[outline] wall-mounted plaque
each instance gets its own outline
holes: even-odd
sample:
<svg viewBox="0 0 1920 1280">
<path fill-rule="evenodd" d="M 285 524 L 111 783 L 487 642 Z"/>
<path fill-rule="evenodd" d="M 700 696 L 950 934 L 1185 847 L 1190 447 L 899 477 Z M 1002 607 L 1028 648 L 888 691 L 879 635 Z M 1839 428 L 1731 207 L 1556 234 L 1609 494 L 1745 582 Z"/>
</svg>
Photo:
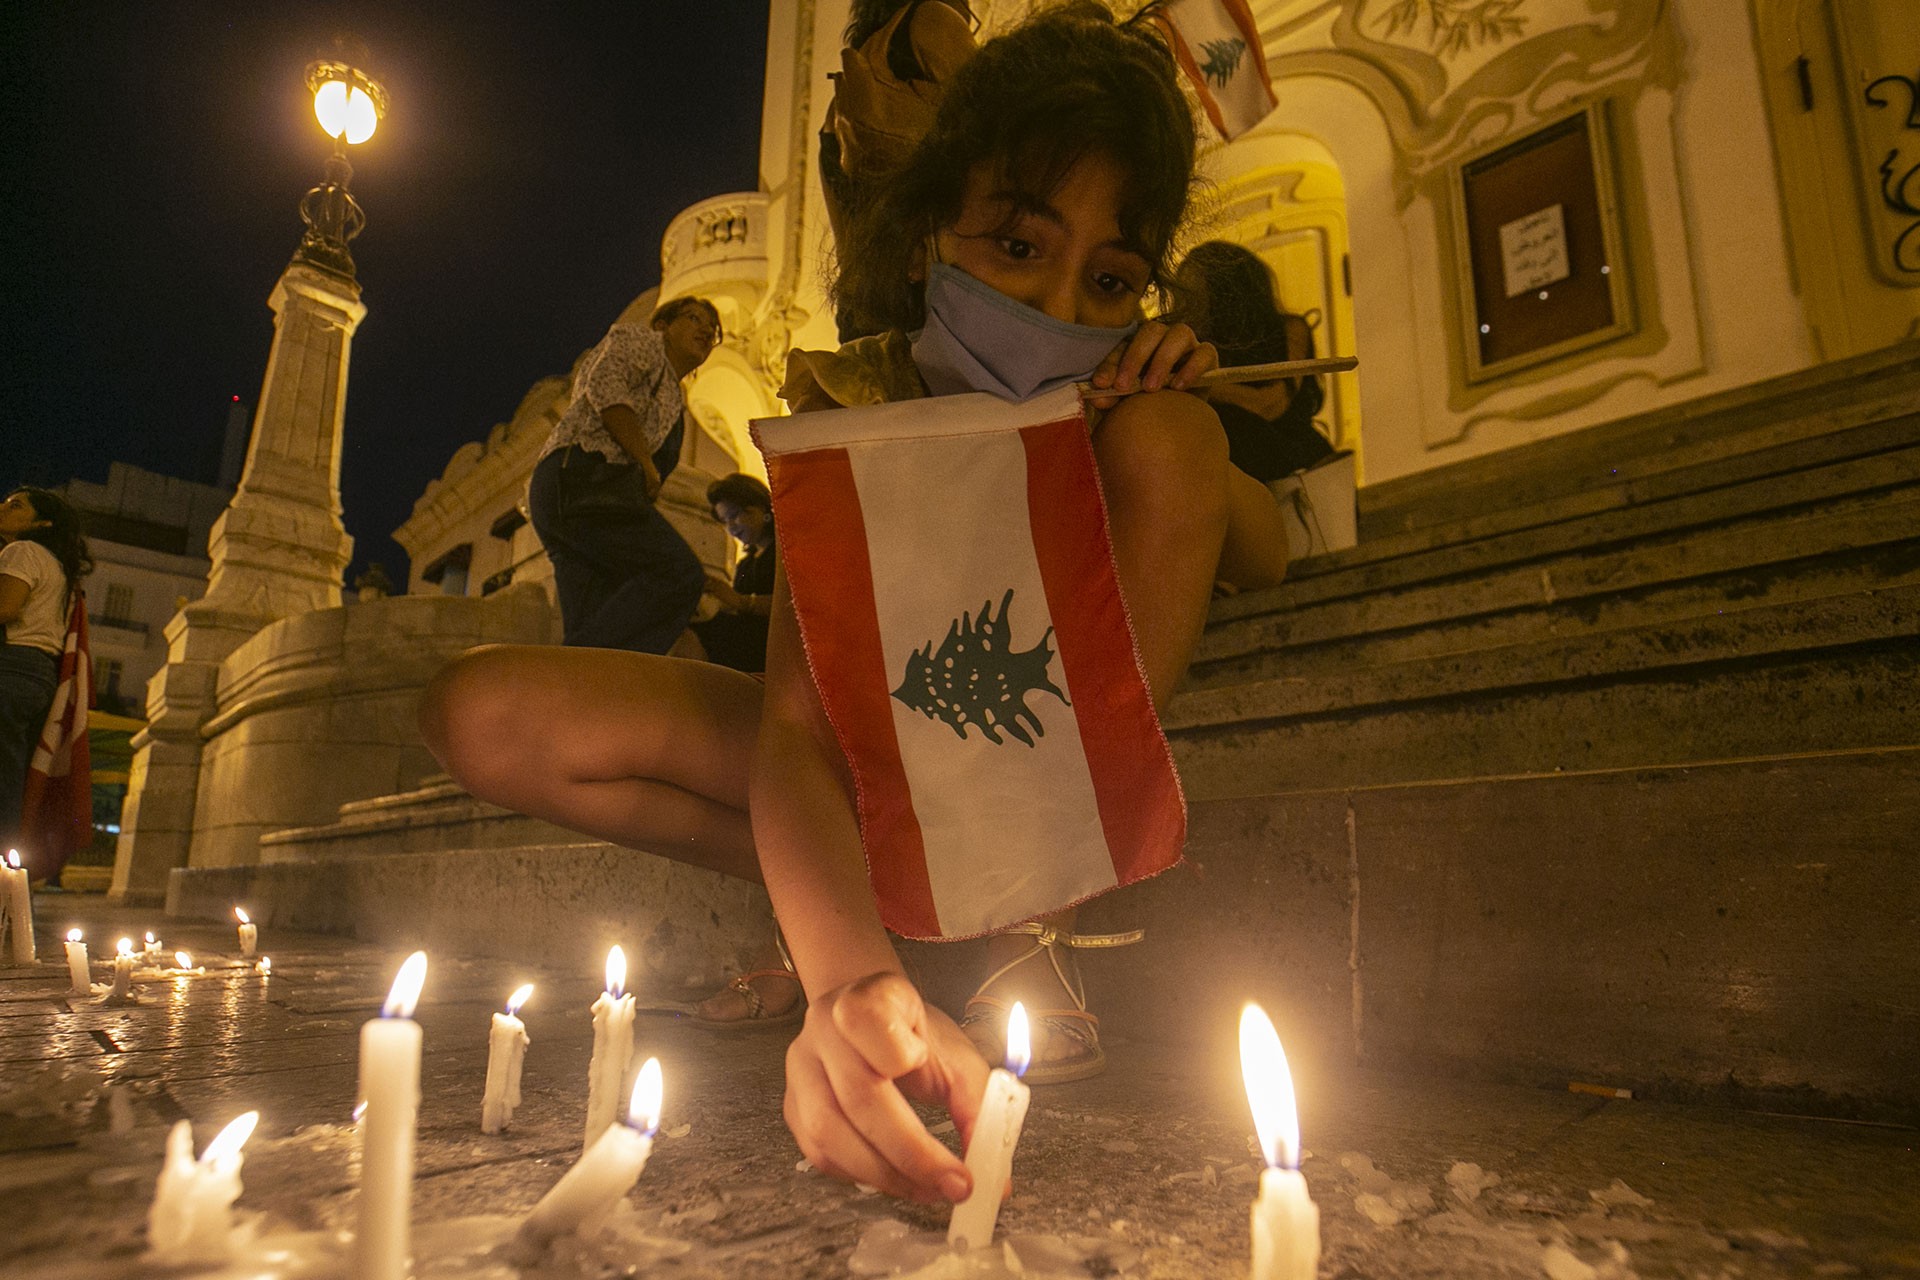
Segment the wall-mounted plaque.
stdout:
<svg viewBox="0 0 1920 1280">
<path fill-rule="evenodd" d="M 1504 142 L 1462 163 L 1453 192 L 1468 383 L 1484 382 L 1633 332 L 1630 279 L 1622 250 L 1604 108 L 1596 105 L 1562 118 L 1518 140 Z"/>
</svg>

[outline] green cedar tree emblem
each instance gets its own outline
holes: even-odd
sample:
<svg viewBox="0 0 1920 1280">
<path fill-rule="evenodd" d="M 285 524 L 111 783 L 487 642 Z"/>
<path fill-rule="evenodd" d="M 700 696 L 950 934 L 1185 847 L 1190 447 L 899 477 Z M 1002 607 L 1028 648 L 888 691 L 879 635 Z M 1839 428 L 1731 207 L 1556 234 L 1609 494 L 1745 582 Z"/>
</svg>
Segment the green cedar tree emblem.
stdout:
<svg viewBox="0 0 1920 1280">
<path fill-rule="evenodd" d="M 1045 730 L 1026 698 L 1036 692 L 1049 692 L 1066 705 L 1065 693 L 1050 680 L 1052 627 L 1030 650 L 1014 651 L 1007 617 L 1014 590 L 1007 590 L 996 616 L 987 600 L 977 616 L 964 612 L 952 625 L 936 651 L 932 641 L 908 656 L 903 681 L 891 694 L 907 706 L 948 724 L 965 741 L 967 728 L 977 726 L 991 743 L 1002 744 L 1001 729 L 1031 747 Z"/>
<path fill-rule="evenodd" d="M 1235 73 L 1247 50 L 1246 41 L 1237 37 L 1202 42 L 1200 48 L 1206 55 L 1206 59 L 1198 65 L 1205 80 L 1223 89 Z"/>
</svg>

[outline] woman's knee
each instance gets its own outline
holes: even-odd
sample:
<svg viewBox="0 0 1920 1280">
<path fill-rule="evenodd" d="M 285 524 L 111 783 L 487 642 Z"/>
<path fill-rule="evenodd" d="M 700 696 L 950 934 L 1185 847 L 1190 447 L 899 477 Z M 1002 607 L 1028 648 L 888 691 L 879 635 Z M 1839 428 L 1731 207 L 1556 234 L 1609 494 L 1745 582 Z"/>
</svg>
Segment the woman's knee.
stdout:
<svg viewBox="0 0 1920 1280">
<path fill-rule="evenodd" d="M 522 712 L 519 683 L 515 678 L 519 652 L 515 646 L 493 645 L 469 650 L 450 661 L 430 680 L 422 695 L 418 718 L 424 742 L 437 758 L 464 785 L 475 772 L 483 772 L 519 739 L 514 730 Z"/>
<path fill-rule="evenodd" d="M 1205 402 L 1183 392 L 1158 392 L 1134 396 L 1121 402 L 1101 421 L 1095 443 L 1103 483 L 1111 491 L 1137 495 L 1159 495 L 1185 508 L 1225 508 L 1228 444 L 1217 415 Z"/>
</svg>

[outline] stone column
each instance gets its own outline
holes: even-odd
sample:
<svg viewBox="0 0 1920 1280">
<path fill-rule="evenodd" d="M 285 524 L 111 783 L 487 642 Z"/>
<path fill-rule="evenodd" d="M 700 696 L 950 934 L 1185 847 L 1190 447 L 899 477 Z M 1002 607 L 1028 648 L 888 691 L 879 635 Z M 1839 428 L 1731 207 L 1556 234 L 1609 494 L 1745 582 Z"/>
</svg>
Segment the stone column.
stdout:
<svg viewBox="0 0 1920 1280">
<path fill-rule="evenodd" d="M 212 530 L 209 547 L 212 565 L 207 594 L 181 611 L 168 626 L 169 662 L 148 686 L 148 726 L 133 738 L 134 755 L 110 898 L 117 902 L 155 906 L 164 900 L 169 872 L 188 863 L 194 826 L 202 744 L 201 727 L 215 714 L 219 666 L 236 648 L 266 625 L 287 616 L 341 605 L 341 581 L 352 550 L 340 516 L 339 465 L 351 337 L 365 313 L 343 240 L 326 266 L 306 246 L 284 273 L 270 298 L 276 329 L 243 473 L 234 498 Z"/>
</svg>

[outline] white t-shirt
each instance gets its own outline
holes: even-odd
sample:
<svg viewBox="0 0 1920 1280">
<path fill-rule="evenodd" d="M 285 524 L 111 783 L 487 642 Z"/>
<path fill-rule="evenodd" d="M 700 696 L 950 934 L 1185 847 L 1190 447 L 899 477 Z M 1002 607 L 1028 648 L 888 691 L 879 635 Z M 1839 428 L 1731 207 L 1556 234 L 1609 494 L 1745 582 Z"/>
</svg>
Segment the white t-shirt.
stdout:
<svg viewBox="0 0 1920 1280">
<path fill-rule="evenodd" d="M 52 553 L 37 542 L 20 539 L 0 547 L 0 573 L 24 581 L 28 586 L 28 597 L 19 615 L 5 626 L 6 643 L 32 646 L 57 656 L 62 651 L 65 640 L 66 577 L 58 561 Z"/>
</svg>

